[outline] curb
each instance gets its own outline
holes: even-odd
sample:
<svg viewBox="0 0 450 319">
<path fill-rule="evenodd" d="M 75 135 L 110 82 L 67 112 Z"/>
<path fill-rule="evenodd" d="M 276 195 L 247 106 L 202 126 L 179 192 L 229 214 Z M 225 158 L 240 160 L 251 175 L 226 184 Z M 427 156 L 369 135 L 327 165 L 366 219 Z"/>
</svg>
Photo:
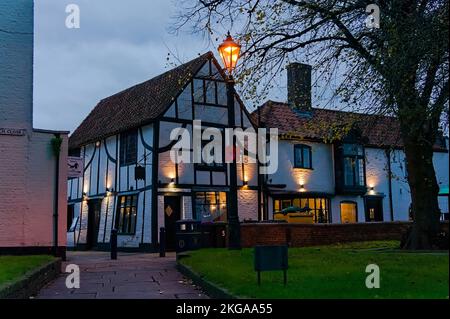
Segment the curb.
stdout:
<svg viewBox="0 0 450 319">
<path fill-rule="evenodd" d="M 0 287 L 0 299 L 27 299 L 37 294 L 40 289 L 59 275 L 61 270 L 61 258 L 57 258 L 57 259 L 44 265 L 37 269 L 32 270 L 28 272 L 20 278 L 12 282 L 6 284 Z"/>
<path fill-rule="evenodd" d="M 192 269 L 184 265 L 177 261 L 177 270 L 182 274 L 192 280 L 194 284 L 201 287 L 208 296 L 214 299 L 239 299 L 232 295 L 226 290 L 221 288 L 207 280 L 202 276 L 193 271 Z"/>
</svg>

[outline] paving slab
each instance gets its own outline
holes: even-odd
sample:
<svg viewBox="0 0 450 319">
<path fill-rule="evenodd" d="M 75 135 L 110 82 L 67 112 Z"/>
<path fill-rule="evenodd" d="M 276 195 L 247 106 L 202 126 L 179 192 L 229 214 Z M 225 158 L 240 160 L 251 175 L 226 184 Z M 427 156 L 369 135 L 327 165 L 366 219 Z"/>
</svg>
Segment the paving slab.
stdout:
<svg viewBox="0 0 450 319">
<path fill-rule="evenodd" d="M 62 263 L 62 274 L 56 279 L 43 288 L 35 297 L 39 299 L 208 299 L 206 295 L 176 270 L 176 257 L 174 253 L 167 253 L 165 258 L 160 258 L 158 254 L 132 253 L 119 253 L 117 260 L 110 260 L 110 254 L 105 252 L 88 251 L 90 252 L 67 252 L 67 261 Z M 80 269 L 80 289 L 67 289 L 65 282 L 69 274 L 65 273 L 65 267 L 70 264 L 77 264 Z"/>
</svg>

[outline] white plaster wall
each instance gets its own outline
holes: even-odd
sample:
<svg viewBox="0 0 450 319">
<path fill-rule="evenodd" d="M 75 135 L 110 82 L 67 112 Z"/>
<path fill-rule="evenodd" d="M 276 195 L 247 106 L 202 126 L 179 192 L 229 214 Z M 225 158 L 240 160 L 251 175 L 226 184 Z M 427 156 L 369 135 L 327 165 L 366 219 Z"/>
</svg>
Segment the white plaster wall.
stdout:
<svg viewBox="0 0 450 319">
<path fill-rule="evenodd" d="M 258 192 L 254 190 L 238 190 L 237 194 L 238 196 L 238 205 L 239 219 L 242 221 L 246 220 L 250 220 L 257 221 L 258 219 Z"/>
<path fill-rule="evenodd" d="M 305 169 L 293 168 L 294 164 L 294 148 L 295 142 L 279 140 L 279 164 L 277 172 L 269 176 L 269 179 L 272 179 L 272 184 L 287 184 L 286 191 L 299 191 L 301 183 L 307 192 L 319 192 L 334 193 L 334 169 L 332 159 L 332 146 L 328 144 L 300 141 L 297 143 L 311 146 L 312 150 L 312 169 Z"/>
<path fill-rule="evenodd" d="M 372 187 L 374 188 L 373 192 L 379 195 L 385 196 L 382 198 L 383 210 L 383 221 L 391 221 L 390 209 L 389 202 L 389 190 L 388 167 L 388 158 L 386 154 L 385 150 L 381 149 L 369 148 L 365 148 L 366 164 L 366 179 L 367 187 Z M 359 221 L 365 221 L 365 217 L 364 219 Z"/>
</svg>

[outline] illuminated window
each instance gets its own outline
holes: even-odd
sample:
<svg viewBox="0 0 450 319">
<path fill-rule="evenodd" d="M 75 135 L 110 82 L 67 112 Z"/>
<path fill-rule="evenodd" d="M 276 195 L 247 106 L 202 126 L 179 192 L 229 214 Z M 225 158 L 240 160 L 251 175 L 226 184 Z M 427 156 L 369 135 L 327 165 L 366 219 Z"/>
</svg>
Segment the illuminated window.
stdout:
<svg viewBox="0 0 450 319">
<path fill-rule="evenodd" d="M 118 199 L 118 208 L 116 220 L 116 228 L 120 234 L 135 234 L 136 230 L 137 205 L 137 195 L 129 195 L 127 196 L 120 196 Z"/>
<path fill-rule="evenodd" d="M 196 217 L 199 220 L 203 222 L 210 222 L 227 221 L 227 198 L 225 192 L 197 192 L 195 197 Z"/>
<path fill-rule="evenodd" d="M 312 198 L 295 197 L 287 199 L 274 199 L 274 212 L 278 212 L 286 208 L 290 207 L 294 207 L 303 208 L 307 207 L 310 209 L 310 213 L 313 214 L 313 221 L 316 223 L 327 223 L 331 222 L 331 217 L 329 213 L 329 198 Z"/>
</svg>

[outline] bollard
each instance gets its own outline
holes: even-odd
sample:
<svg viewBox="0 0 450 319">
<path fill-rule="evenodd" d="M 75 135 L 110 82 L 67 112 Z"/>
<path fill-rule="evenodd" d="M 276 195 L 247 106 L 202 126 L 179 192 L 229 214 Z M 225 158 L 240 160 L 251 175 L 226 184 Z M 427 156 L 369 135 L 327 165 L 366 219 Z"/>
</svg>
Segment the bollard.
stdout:
<svg viewBox="0 0 450 319">
<path fill-rule="evenodd" d="M 117 231 L 118 230 L 114 229 L 112 230 L 111 231 L 110 245 L 111 247 L 111 260 L 116 260 L 117 258 Z"/>
<path fill-rule="evenodd" d="M 165 229 L 166 228 L 162 227 L 160 229 L 160 246 L 159 244 L 160 257 L 165 257 L 166 247 L 165 248 L 166 242 L 166 234 Z"/>
</svg>

